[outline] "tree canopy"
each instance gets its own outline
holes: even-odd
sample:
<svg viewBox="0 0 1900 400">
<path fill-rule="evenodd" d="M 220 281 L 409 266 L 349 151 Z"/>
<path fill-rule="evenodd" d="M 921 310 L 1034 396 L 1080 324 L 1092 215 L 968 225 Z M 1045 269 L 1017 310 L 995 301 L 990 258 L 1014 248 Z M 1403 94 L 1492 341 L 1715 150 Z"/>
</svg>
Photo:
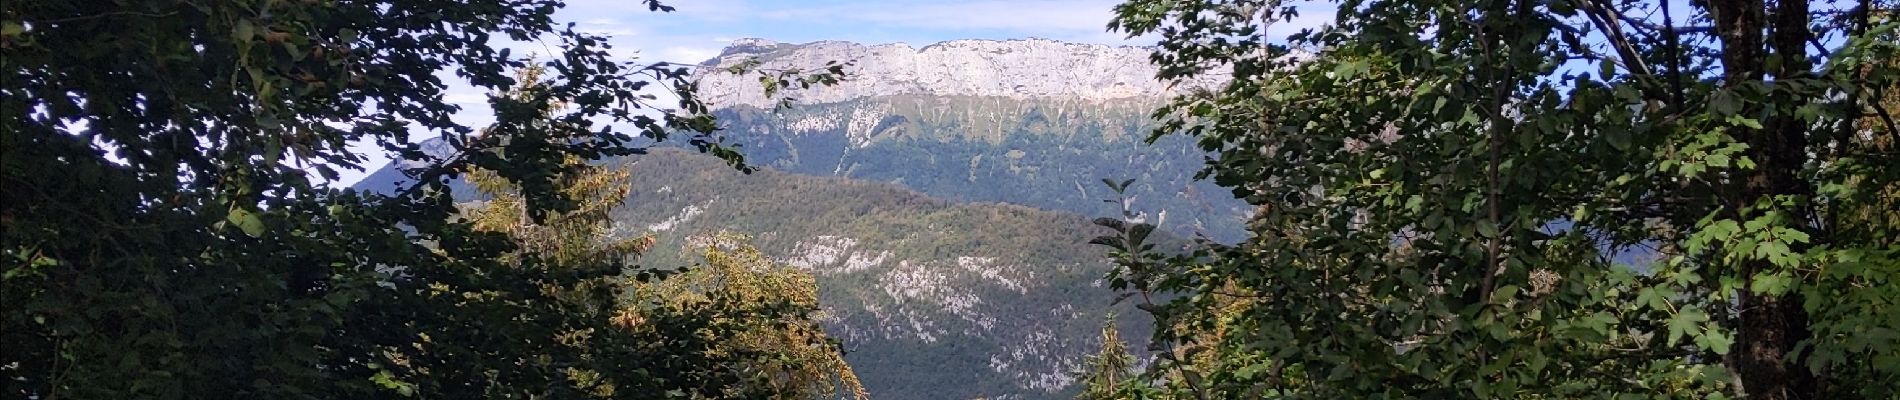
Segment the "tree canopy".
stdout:
<svg viewBox="0 0 1900 400">
<path fill-rule="evenodd" d="M 554 19 L 561 2 L 536 0 L 234 1 L 23 1 L 0 2 L 0 235 L 0 374 L 8 398 L 179 398 L 212 395 L 264 398 L 497 397 L 574 397 L 586 394 L 588 373 L 612 374 L 620 397 L 719 397 L 751 380 L 703 352 L 705 338 L 677 343 L 589 332 L 610 329 L 611 302 L 572 302 L 562 290 L 622 275 L 625 260 L 538 254 L 540 247 L 463 217 L 449 184 L 469 171 L 484 170 L 519 194 L 520 211 L 530 224 L 591 209 L 564 188 L 589 168 L 584 161 L 640 153 L 634 138 L 683 141 L 742 166 L 738 153 L 720 144 L 707 107 L 695 97 L 687 66 L 619 60 L 600 36 L 575 31 Z M 386 197 L 330 187 L 339 168 L 360 168 L 368 155 L 349 146 L 368 142 L 412 168 L 413 184 Z M 471 128 L 450 118 L 459 108 L 443 98 L 449 78 L 489 92 L 495 123 Z M 787 71 L 762 72 L 774 86 L 831 82 L 835 68 L 815 74 Z M 497 44 L 503 40 L 553 42 L 554 54 L 529 59 Z M 425 152 L 411 140 L 417 135 L 439 136 L 453 148 L 446 154 Z M 666 327 L 693 332 L 718 321 L 685 319 Z M 512 72 L 532 65 L 546 74 L 518 79 Z M 672 8 L 649 0 L 651 11 Z"/>
<path fill-rule="evenodd" d="M 1302 2 L 1130 0 L 1118 6 L 1112 28 L 1133 35 L 1158 34 L 1161 78 L 1186 84 L 1214 78 L 1225 83 L 1184 95 L 1154 114 L 1164 122 L 1155 134 L 1188 134 L 1216 156 L 1203 173 L 1256 206 L 1249 240 L 1230 246 L 1209 244 L 1186 254 L 1158 253 L 1130 239 L 1142 225 L 1108 219 L 1120 233 L 1104 239 L 1122 262 L 1121 285 L 1135 290 L 1184 294 L 1155 308 L 1158 344 L 1170 346 L 1150 373 L 1177 397 L 1458 398 L 1710 397 L 1791 398 L 1888 398 L 1900 391 L 1900 285 L 1900 233 L 1893 224 L 1898 154 L 1894 150 L 1896 23 L 1891 2 L 1813 3 L 1806 1 L 1714 0 L 1689 3 L 1581 0 L 1344 0 L 1323 26 L 1274 37 L 1268 27 L 1297 21 Z M 1217 362 L 1201 362 L 1186 353 L 1213 354 Z"/>
</svg>

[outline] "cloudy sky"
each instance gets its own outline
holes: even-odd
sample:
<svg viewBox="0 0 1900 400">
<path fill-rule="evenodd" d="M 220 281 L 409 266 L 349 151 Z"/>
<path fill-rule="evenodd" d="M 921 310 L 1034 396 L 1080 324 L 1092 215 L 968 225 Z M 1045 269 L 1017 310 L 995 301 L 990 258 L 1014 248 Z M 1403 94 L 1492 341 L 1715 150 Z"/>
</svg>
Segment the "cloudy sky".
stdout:
<svg viewBox="0 0 1900 400">
<path fill-rule="evenodd" d="M 1153 45 L 1153 38 L 1129 38 L 1105 30 L 1117 0 L 673 0 L 663 2 L 678 9 L 671 13 L 651 12 L 637 0 L 569 0 L 556 19 L 577 24 L 577 30 L 608 35 L 618 55 L 648 62 L 659 61 L 697 63 L 717 55 L 724 46 L 737 38 L 763 38 L 781 42 L 800 43 L 824 40 L 843 40 L 870 44 L 900 42 L 917 47 L 953 39 L 1005 39 L 1037 37 L 1064 41 L 1121 45 Z M 464 107 L 457 120 L 467 125 L 479 126 L 489 121 L 485 93 L 453 83 L 447 99 Z M 511 43 L 517 54 L 549 53 L 554 47 L 538 43 Z M 368 173 L 346 170 L 338 183 L 350 184 Z M 1330 8 L 1321 12 L 1303 12 L 1304 17 L 1330 17 Z M 366 144 L 356 150 L 378 156 L 382 151 Z M 378 167 L 385 162 L 379 159 L 368 164 Z M 444 73 L 445 81 L 456 80 Z M 420 140 L 434 135 L 417 135 Z"/>
</svg>

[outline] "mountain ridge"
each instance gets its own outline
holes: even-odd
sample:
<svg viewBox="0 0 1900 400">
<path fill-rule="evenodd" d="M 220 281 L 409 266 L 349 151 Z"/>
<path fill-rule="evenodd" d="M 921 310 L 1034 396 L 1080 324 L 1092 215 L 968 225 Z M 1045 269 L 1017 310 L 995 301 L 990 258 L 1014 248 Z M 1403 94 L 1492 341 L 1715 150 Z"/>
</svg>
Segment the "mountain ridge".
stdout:
<svg viewBox="0 0 1900 400">
<path fill-rule="evenodd" d="M 1226 242 L 1238 237 L 1247 207 L 1223 189 L 1193 178 L 1207 156 L 1188 137 L 1168 134 L 1149 144 L 1152 110 L 1181 88 L 1156 83 L 1146 48 L 1063 43 L 1044 39 L 947 41 L 916 49 L 906 44 L 864 45 L 839 41 L 792 44 L 752 39 L 737 41 L 705 66 L 714 67 L 758 60 L 758 67 L 812 69 L 834 60 L 855 60 L 840 86 L 793 90 L 794 107 L 783 109 L 760 93 L 756 76 L 706 72 L 721 68 L 699 68 L 699 89 L 722 127 L 721 142 L 735 147 L 761 172 L 745 176 L 713 158 L 663 144 L 642 155 L 600 162 L 635 167 L 625 205 L 613 211 L 616 235 L 658 234 L 656 249 L 637 262 L 659 268 L 692 264 L 692 247 L 705 245 L 708 232 L 734 231 L 751 235 L 756 246 L 779 262 L 812 272 L 818 279 L 827 332 L 852 350 L 846 356 L 875 396 L 887 398 L 1060 398 L 1072 393 L 1081 358 L 1095 350 L 1106 313 L 1132 314 L 1100 280 L 1111 268 L 1104 251 L 1086 243 L 1101 232 L 1087 218 L 1119 211 L 1102 179 L 1138 179 L 1127 191 L 1171 239 L 1202 234 Z M 394 163 L 354 186 L 377 190 L 405 180 Z M 1151 328 L 1130 317 L 1117 322 L 1128 337 L 1144 337 Z M 957 70 L 936 80 L 921 79 L 934 69 Z"/>
<path fill-rule="evenodd" d="M 751 234 L 751 243 L 776 261 L 811 273 L 817 278 L 826 332 L 846 346 L 846 357 L 873 394 L 885 398 L 967 398 L 992 395 L 1018 399 L 1059 398 L 1072 391 L 1082 359 L 1100 346 L 1096 333 L 1108 313 L 1137 313 L 1129 303 L 1116 304 L 1116 293 L 1105 288 L 1103 278 L 1111 267 L 1104 254 L 1085 242 L 1100 233 L 1086 216 L 1000 203 L 950 201 L 890 183 L 782 172 L 770 169 L 743 175 L 713 157 L 668 147 L 618 162 L 632 170 L 626 204 L 613 211 L 616 234 L 656 234 L 656 244 L 637 261 L 651 269 L 691 265 L 696 248 L 705 247 L 714 232 L 733 231 Z M 1122 318 L 1118 329 L 1145 335 L 1150 327 Z"/>
<path fill-rule="evenodd" d="M 797 45 L 749 37 L 734 41 L 717 56 L 700 64 L 702 71 L 720 71 L 756 59 L 758 68 L 777 70 L 820 70 L 829 62 L 848 62 L 845 79 L 836 85 L 797 90 L 795 96 L 803 103 L 832 103 L 860 98 L 906 94 L 957 96 L 997 96 L 1019 99 L 1039 97 L 1065 97 L 1083 100 L 1160 99 L 1194 88 L 1208 87 L 1212 80 L 1176 86 L 1154 79 L 1159 69 L 1147 60 L 1153 48 L 1066 42 L 1040 38 L 1003 40 L 965 39 L 937 42 L 917 48 L 905 43 L 864 44 L 846 41 L 816 41 Z M 769 108 L 776 103 L 758 89 L 756 77 L 723 73 L 700 73 L 701 97 L 716 107 L 747 106 Z"/>
</svg>

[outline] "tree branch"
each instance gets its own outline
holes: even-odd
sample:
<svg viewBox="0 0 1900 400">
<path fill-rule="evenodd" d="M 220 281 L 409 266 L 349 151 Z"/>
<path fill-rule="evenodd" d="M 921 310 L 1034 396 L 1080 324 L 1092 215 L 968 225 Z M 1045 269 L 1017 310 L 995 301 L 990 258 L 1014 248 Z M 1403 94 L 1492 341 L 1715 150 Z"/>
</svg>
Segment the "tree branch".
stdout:
<svg viewBox="0 0 1900 400">
<path fill-rule="evenodd" d="M 1682 52 L 1680 43 L 1679 34 L 1675 29 L 1670 29 L 1663 32 L 1668 48 L 1668 64 L 1670 76 L 1668 77 L 1671 86 L 1670 105 L 1672 111 L 1682 108 L 1682 101 L 1681 97 L 1683 92 L 1680 60 Z M 1665 26 L 1673 26 L 1674 23 L 1669 4 L 1665 2 L 1661 5 Z"/>
<path fill-rule="evenodd" d="M 1617 18 L 1621 16 L 1620 12 L 1616 12 L 1601 0 L 1585 0 L 1580 3 L 1590 21 L 1603 31 L 1606 38 L 1619 55 L 1626 67 L 1630 68 L 1632 73 L 1641 77 L 1649 77 L 1654 75 L 1642 59 L 1621 27 L 1617 22 Z"/>
<path fill-rule="evenodd" d="M 1667 34 L 1698 33 L 1707 33 L 1714 30 L 1714 26 L 1674 26 L 1674 25 L 1667 6 L 1663 6 L 1663 11 L 1665 15 L 1665 24 L 1659 25 L 1628 16 L 1621 13 L 1615 13 L 1616 18 L 1621 20 L 1635 28 L 1640 28 L 1649 31 L 1657 31 Z"/>
<path fill-rule="evenodd" d="M 1879 102 L 1883 95 L 1881 90 L 1877 88 L 1872 92 L 1877 96 L 1870 105 L 1874 110 L 1876 114 L 1886 126 L 1890 136 L 1900 136 L 1900 126 L 1897 126 L 1892 114 L 1884 108 Z"/>
</svg>

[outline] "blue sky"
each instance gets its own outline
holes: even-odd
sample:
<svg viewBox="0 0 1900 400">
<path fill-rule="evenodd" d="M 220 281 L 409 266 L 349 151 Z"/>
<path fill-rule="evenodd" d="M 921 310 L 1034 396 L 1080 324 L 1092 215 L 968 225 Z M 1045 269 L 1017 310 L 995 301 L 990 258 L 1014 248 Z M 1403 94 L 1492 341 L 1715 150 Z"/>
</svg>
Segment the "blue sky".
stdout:
<svg viewBox="0 0 1900 400">
<path fill-rule="evenodd" d="M 1104 30 L 1116 0 L 968 0 L 962 1 L 864 0 L 765 1 L 727 0 L 673 1 L 676 13 L 650 13 L 634 0 L 574 0 L 563 13 L 569 20 L 580 23 L 582 29 L 614 34 L 618 42 L 647 50 L 649 56 L 696 62 L 713 55 L 734 38 L 755 37 L 785 42 L 804 42 L 822 40 L 844 40 L 869 43 L 905 42 L 917 46 L 951 39 L 976 38 L 997 39 L 1039 37 L 1069 41 L 1114 44 L 1134 44 Z"/>
</svg>

